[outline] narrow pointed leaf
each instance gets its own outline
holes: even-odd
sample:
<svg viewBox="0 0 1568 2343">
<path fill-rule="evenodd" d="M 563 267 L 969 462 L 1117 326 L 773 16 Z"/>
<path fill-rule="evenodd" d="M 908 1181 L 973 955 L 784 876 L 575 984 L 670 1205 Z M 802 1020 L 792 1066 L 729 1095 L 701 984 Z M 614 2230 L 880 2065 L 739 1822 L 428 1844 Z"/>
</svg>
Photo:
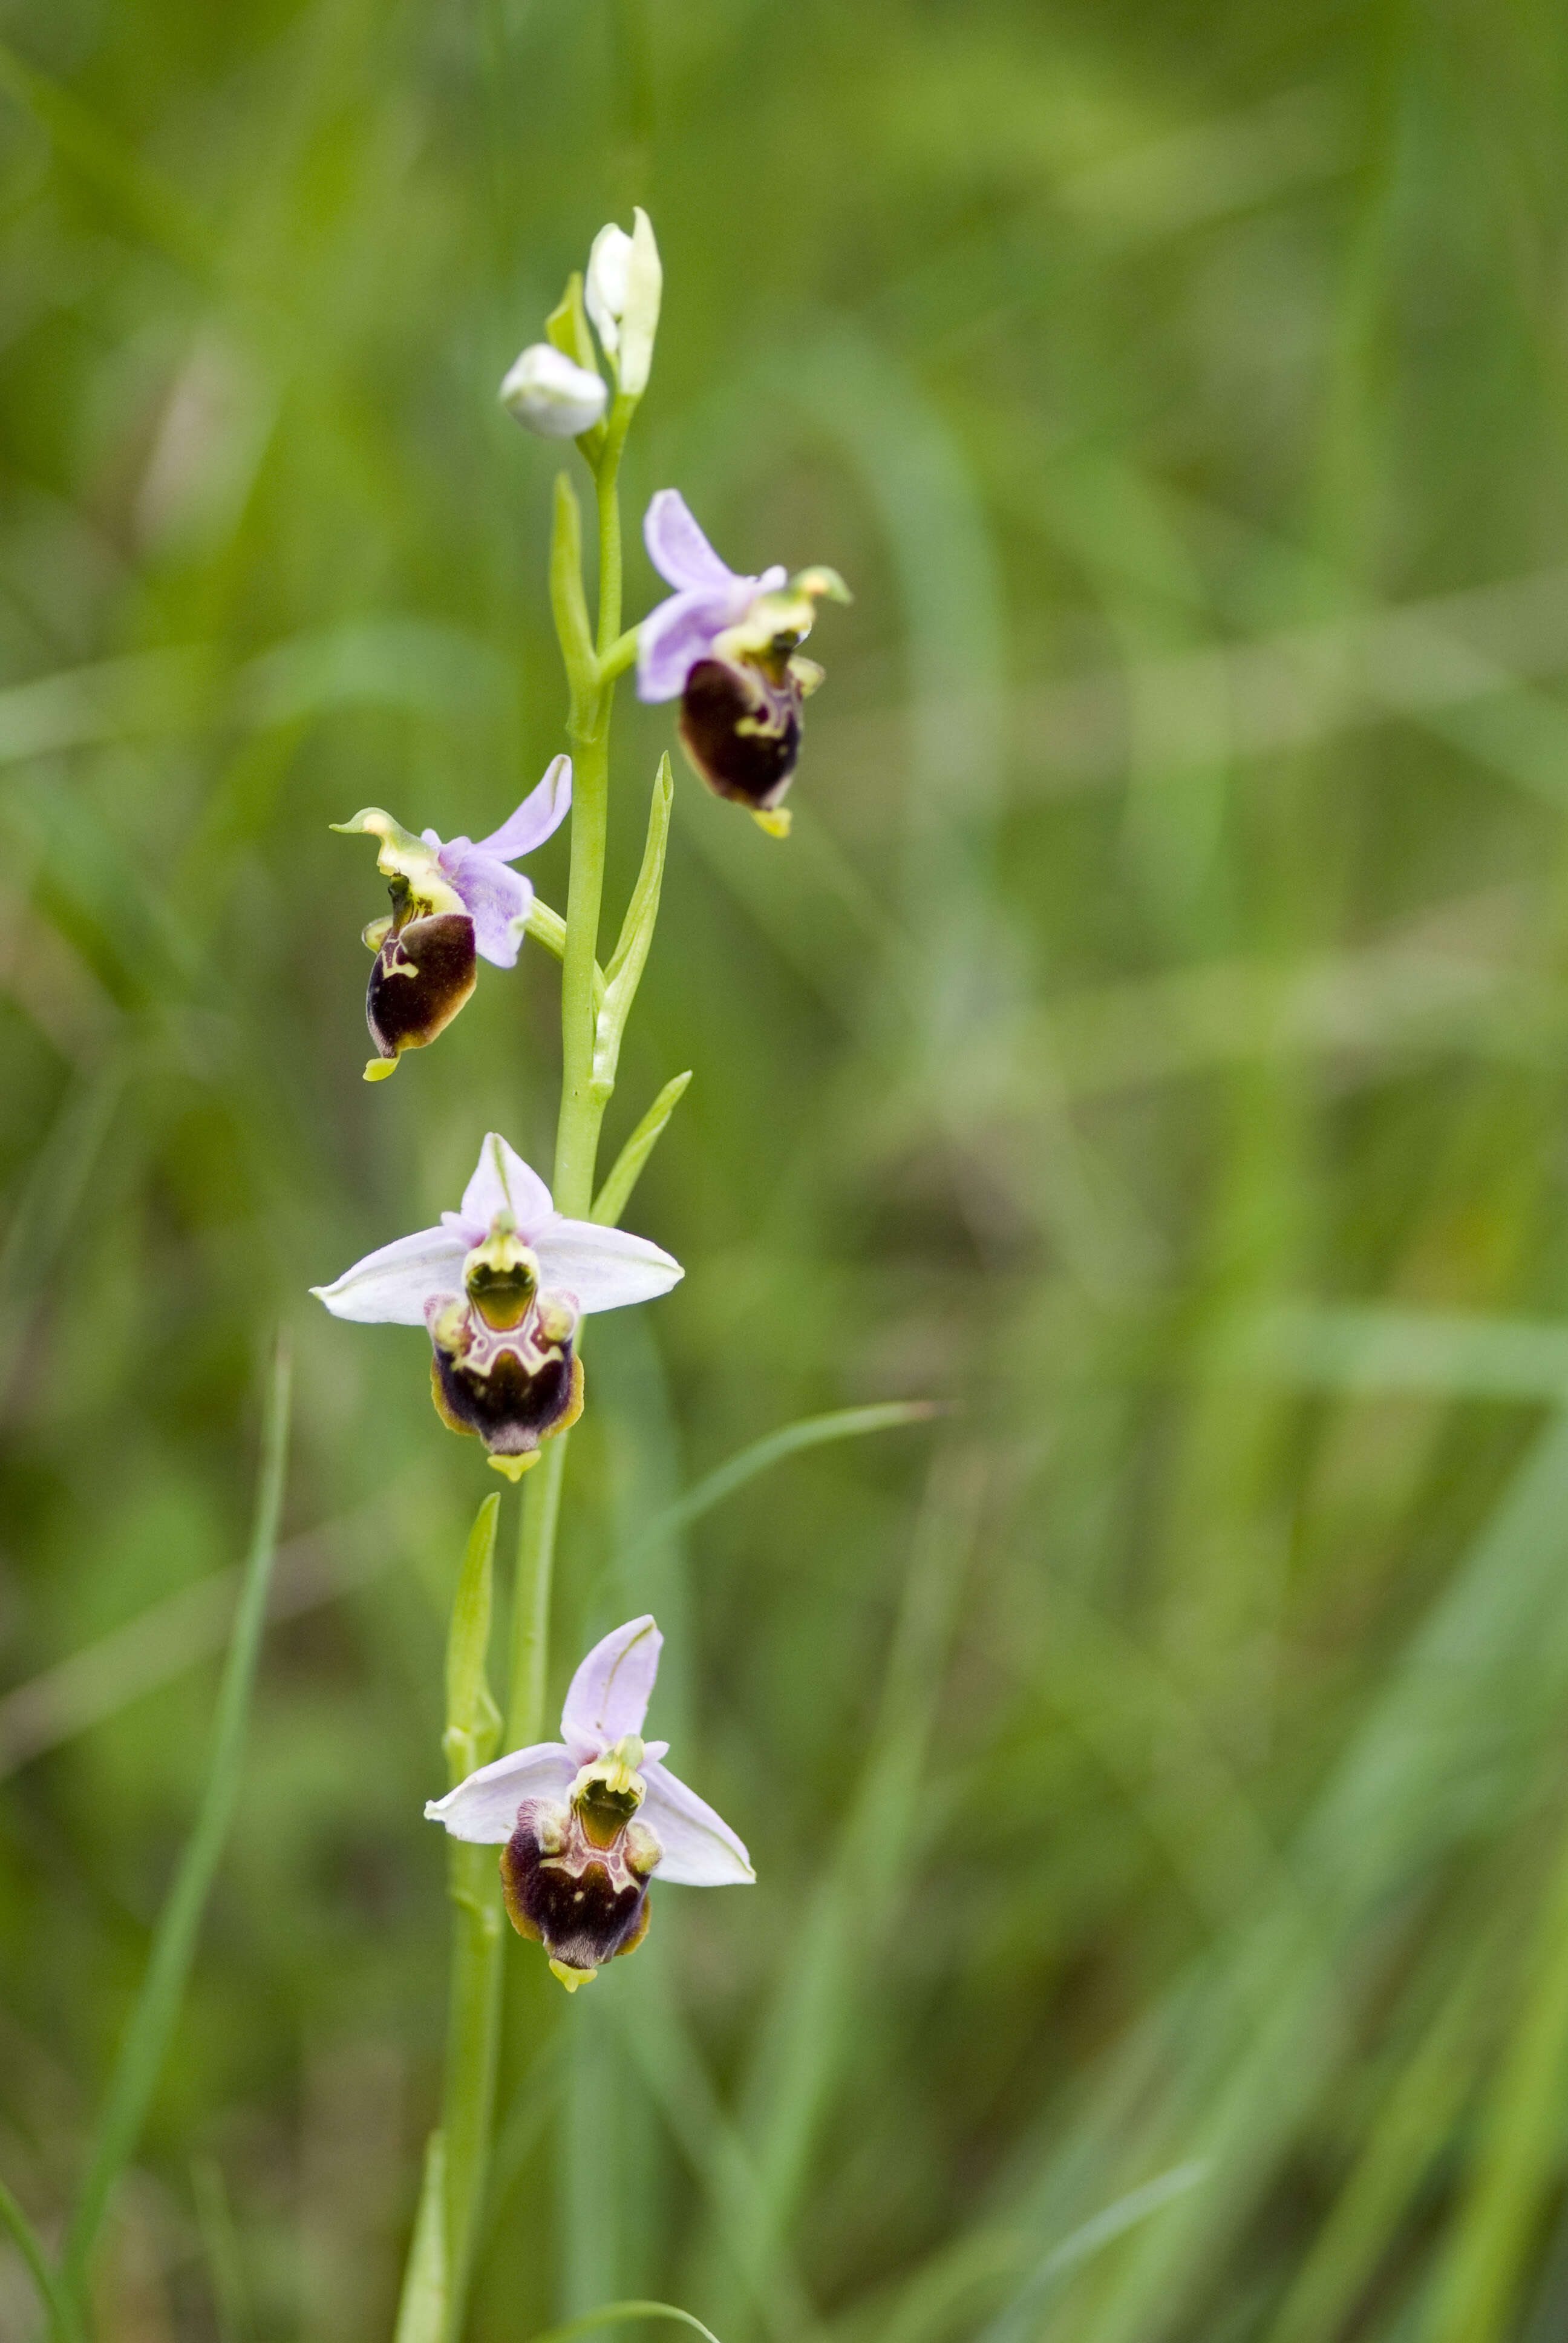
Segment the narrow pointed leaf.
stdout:
<svg viewBox="0 0 1568 2343">
<path fill-rule="evenodd" d="M 613 1090 L 621 1041 L 649 950 L 658 915 L 673 793 L 669 759 L 667 753 L 660 761 L 653 789 L 644 857 L 614 954 L 606 971 L 605 995 L 597 1015 L 592 1081 L 599 1097 L 607 1099 Z"/>
<path fill-rule="evenodd" d="M 591 690 L 596 672 L 594 647 L 582 578 L 581 510 L 568 475 L 562 472 L 555 482 L 554 517 L 549 565 L 549 582 L 552 610 L 575 706 Z"/>
<path fill-rule="evenodd" d="M 545 335 L 552 346 L 587 372 L 598 373 L 598 359 L 587 317 L 583 297 L 584 279 L 581 272 L 572 272 L 559 303 L 545 320 Z"/>
<path fill-rule="evenodd" d="M 661 758 L 654 783 L 643 859 L 614 954 L 606 971 L 607 988 L 629 1006 L 645 963 L 658 912 L 673 798 L 673 777 L 668 751 Z"/>
<path fill-rule="evenodd" d="M 617 1226 L 645 1165 L 692 1077 L 689 1070 L 674 1077 L 663 1087 L 626 1142 L 601 1187 L 591 1211 L 590 1218 L 599 1225 Z"/>
</svg>

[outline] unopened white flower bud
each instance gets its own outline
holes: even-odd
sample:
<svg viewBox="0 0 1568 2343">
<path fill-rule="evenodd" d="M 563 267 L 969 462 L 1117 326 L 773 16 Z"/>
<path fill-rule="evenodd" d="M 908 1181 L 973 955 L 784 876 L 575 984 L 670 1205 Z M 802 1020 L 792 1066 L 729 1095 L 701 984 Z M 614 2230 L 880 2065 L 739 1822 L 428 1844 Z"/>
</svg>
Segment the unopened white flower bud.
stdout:
<svg viewBox="0 0 1568 2343">
<path fill-rule="evenodd" d="M 605 351 L 615 366 L 621 392 L 639 397 L 647 386 L 658 320 L 662 289 L 662 270 L 654 233 L 645 210 L 634 209 L 634 230 L 629 236 L 613 222 L 601 229 L 593 243 L 584 288 L 585 304 Z"/>
<path fill-rule="evenodd" d="M 594 427 L 603 417 L 608 399 L 607 386 L 598 375 L 581 367 L 548 343 L 538 343 L 525 349 L 504 377 L 499 393 L 501 403 L 518 422 L 547 438 L 573 439 Z"/>
</svg>

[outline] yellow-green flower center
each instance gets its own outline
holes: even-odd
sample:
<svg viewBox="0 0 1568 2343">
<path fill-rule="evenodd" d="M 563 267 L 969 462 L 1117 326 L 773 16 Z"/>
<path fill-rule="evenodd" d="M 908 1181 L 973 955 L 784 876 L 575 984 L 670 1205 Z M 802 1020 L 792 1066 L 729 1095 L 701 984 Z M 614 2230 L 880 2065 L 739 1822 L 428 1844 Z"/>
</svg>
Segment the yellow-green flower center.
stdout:
<svg viewBox="0 0 1568 2343">
<path fill-rule="evenodd" d="M 597 1760 L 578 1772 L 568 1796 L 588 1842 L 604 1850 L 613 1845 L 633 1819 L 646 1796 L 646 1785 L 638 1769 L 644 1756 L 644 1743 L 635 1733 L 624 1736 Z"/>
<path fill-rule="evenodd" d="M 538 1291 L 539 1277 L 538 1259 L 518 1233 L 508 1213 L 497 1215 L 487 1239 L 468 1253 L 464 1263 L 464 1284 L 470 1302 L 487 1325 L 498 1332 L 512 1332 L 522 1322 Z"/>
</svg>

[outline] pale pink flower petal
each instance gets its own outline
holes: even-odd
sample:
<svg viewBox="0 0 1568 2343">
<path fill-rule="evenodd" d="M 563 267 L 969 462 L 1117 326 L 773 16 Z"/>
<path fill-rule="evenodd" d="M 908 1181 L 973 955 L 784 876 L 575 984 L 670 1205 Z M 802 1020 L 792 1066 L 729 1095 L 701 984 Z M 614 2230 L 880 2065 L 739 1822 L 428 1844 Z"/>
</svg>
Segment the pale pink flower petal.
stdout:
<svg viewBox="0 0 1568 2343">
<path fill-rule="evenodd" d="M 426 1803 L 425 1817 L 440 1822 L 453 1836 L 471 1843 L 505 1844 L 516 1827 L 518 1809 L 524 1800 L 537 1798 L 564 1800 L 578 1769 L 572 1755 L 561 1745 L 546 1743 L 518 1750 L 477 1770 L 443 1798 Z"/>
<path fill-rule="evenodd" d="M 335 1316 L 353 1322 L 424 1325 L 427 1304 L 433 1297 L 461 1291 L 463 1260 L 469 1244 L 445 1224 L 398 1239 L 366 1256 L 329 1285 L 309 1289 Z"/>
<path fill-rule="evenodd" d="M 654 567 L 677 590 L 732 586 L 738 576 L 719 558 L 695 520 L 679 491 L 669 488 L 654 493 L 644 518 L 644 542 Z"/>
<path fill-rule="evenodd" d="M 479 850 L 507 863 L 538 848 L 550 837 L 571 809 L 573 772 L 571 758 L 560 754 L 554 759 L 538 785 L 498 830 L 477 842 Z"/>
<path fill-rule="evenodd" d="M 627 1232 L 557 1215 L 537 1229 L 524 1232 L 539 1262 L 541 1289 L 571 1293 L 584 1315 L 637 1303 L 667 1292 L 685 1274 L 680 1264 L 652 1242 Z"/>
<path fill-rule="evenodd" d="M 589 1763 L 627 1735 L 640 1733 L 656 1677 L 663 1638 L 650 1614 L 643 1614 L 617 1628 L 595 1645 L 578 1666 L 568 1692 L 561 1720 L 563 1739 L 582 1764 Z"/>
<path fill-rule="evenodd" d="M 715 1811 L 659 1762 L 645 1759 L 641 1771 L 648 1789 L 641 1817 L 658 1837 L 664 1851 L 655 1876 L 678 1885 L 710 1885 L 753 1883 L 755 1876 L 745 1845 Z"/>
<path fill-rule="evenodd" d="M 525 1242 L 535 1246 L 539 1232 L 556 1218 L 548 1187 L 498 1133 L 489 1132 L 482 1144 L 477 1167 L 465 1190 L 461 1204 L 461 1222 L 485 1233 L 498 1212 L 509 1212 Z"/>
</svg>

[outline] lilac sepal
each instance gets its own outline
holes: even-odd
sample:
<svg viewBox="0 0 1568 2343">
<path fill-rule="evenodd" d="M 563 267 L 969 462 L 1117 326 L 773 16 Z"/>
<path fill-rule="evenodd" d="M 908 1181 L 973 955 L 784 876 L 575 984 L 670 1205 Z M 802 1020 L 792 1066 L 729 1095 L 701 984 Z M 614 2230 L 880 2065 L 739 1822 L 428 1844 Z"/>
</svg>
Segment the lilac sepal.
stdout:
<svg viewBox="0 0 1568 2343">
<path fill-rule="evenodd" d="M 443 843 L 437 858 L 442 870 L 461 899 L 473 921 L 476 950 L 494 965 L 506 969 L 516 965 L 536 890 L 531 881 L 462 838 Z"/>
<path fill-rule="evenodd" d="M 549 838 L 570 810 L 572 797 L 572 766 L 570 758 L 563 754 L 554 758 L 538 784 L 498 830 L 477 843 L 477 851 L 507 862 L 533 850 Z"/>
<path fill-rule="evenodd" d="M 653 566 L 678 590 L 652 611 L 638 629 L 638 697 L 648 703 L 680 696 L 693 665 L 711 655 L 716 638 L 740 621 L 759 595 L 782 588 L 788 573 L 778 564 L 756 577 L 732 572 L 715 552 L 676 489 L 656 492 L 643 522 L 645 541 Z"/>
<path fill-rule="evenodd" d="M 535 789 L 497 831 L 477 843 L 465 836 L 443 842 L 432 830 L 422 833 L 424 841 L 435 850 L 439 867 L 474 920 L 476 950 L 497 966 L 515 966 L 535 891 L 530 880 L 508 868 L 509 862 L 542 844 L 563 821 L 571 805 L 572 772 L 570 758 L 558 755 Z"/>
<path fill-rule="evenodd" d="M 652 496 L 644 521 L 644 540 L 651 562 L 670 585 L 680 590 L 731 587 L 738 577 L 714 550 L 677 489 L 664 489 Z"/>
</svg>

